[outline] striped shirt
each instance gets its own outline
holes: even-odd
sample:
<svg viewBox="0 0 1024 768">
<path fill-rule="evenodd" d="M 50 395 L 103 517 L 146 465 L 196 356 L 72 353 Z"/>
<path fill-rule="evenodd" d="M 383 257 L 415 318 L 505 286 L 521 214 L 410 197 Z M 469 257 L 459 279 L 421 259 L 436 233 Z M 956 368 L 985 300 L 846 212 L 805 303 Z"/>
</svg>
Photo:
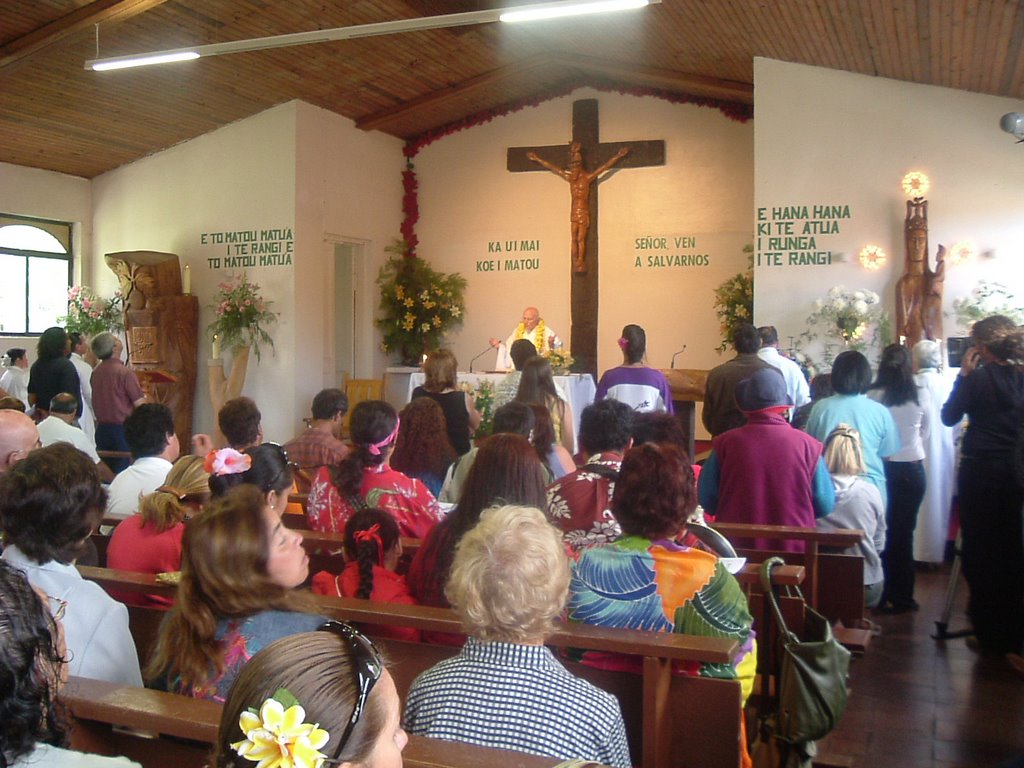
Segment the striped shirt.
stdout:
<svg viewBox="0 0 1024 768">
<path fill-rule="evenodd" d="M 413 734 L 564 759 L 581 758 L 624 768 L 632 766 L 618 699 L 568 672 L 546 647 L 482 641 L 470 637 L 458 655 L 441 662 L 417 677 L 409 691 L 404 714 L 404 727 Z"/>
</svg>

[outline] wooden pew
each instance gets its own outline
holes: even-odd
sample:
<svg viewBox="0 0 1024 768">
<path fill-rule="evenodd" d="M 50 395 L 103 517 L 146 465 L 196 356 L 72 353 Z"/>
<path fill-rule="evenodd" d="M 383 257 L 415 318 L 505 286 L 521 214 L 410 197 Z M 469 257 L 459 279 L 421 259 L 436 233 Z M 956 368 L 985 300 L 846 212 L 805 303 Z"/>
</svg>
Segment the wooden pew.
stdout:
<svg viewBox="0 0 1024 768">
<path fill-rule="evenodd" d="M 865 533 L 858 529 L 822 531 L 800 527 L 728 523 L 715 521 L 711 526 L 732 540 L 747 538 L 760 538 L 801 541 L 805 543 L 805 553 L 798 553 L 755 549 L 736 545 L 738 554 L 747 558 L 749 562 L 761 562 L 772 556 L 780 556 L 788 563 L 802 563 L 806 570 L 806 581 L 803 591 L 808 603 L 835 624 L 834 632 L 838 640 L 854 653 L 864 653 L 870 644 L 872 636 L 870 630 L 862 628 L 865 610 L 863 594 L 863 556 L 845 554 L 841 551 L 860 544 Z M 755 597 L 751 602 L 752 610 L 760 611 L 760 599 Z M 794 618 L 787 616 L 787 623 Z"/>
<path fill-rule="evenodd" d="M 198 768 L 206 765 L 215 743 L 222 708 L 220 704 L 147 689 L 121 687 L 107 682 L 74 677 L 69 679 L 61 695 L 73 718 L 72 749 L 101 754 L 127 756 L 148 768 Z M 554 768 L 561 760 L 410 735 L 403 757 L 405 768 Z"/>
<path fill-rule="evenodd" d="M 643 675 L 604 671 L 568 662 L 570 670 L 619 697 L 636 762 L 648 768 L 663 768 L 667 766 L 736 767 L 740 761 L 741 697 L 739 682 L 672 675 L 673 660 L 726 663 L 738 650 L 732 640 L 612 629 L 573 624 L 559 626 L 548 640 L 549 646 L 630 654 L 643 657 Z M 405 626 L 431 631 L 458 632 L 462 629 L 455 613 L 447 609 L 402 605 L 320 596 L 315 598 L 321 614 L 357 623 Z M 457 652 L 456 648 L 377 639 L 392 661 L 391 670 L 402 697 L 417 674 Z M 110 588 L 172 594 L 175 588 L 154 582 L 153 576 L 82 567 L 82 575 Z M 129 607 L 130 621 L 141 659 L 147 658 L 164 612 L 158 609 Z M 788 566 L 775 572 L 775 580 L 798 585 L 804 573 L 802 566 Z M 704 733 L 715 733 L 716 739 L 702 738 Z M 757 569 L 751 566 L 747 572 L 754 575 Z"/>
</svg>

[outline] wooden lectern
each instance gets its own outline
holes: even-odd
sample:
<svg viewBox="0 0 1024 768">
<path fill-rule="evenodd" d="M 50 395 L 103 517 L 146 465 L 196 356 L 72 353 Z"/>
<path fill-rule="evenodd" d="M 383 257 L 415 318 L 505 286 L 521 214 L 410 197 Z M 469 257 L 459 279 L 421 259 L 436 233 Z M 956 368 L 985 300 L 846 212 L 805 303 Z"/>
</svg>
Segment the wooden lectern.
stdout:
<svg viewBox="0 0 1024 768">
<path fill-rule="evenodd" d="M 659 369 L 665 377 L 672 391 L 673 405 L 676 417 L 681 423 L 688 442 L 688 451 L 692 462 L 696 461 L 695 452 L 695 424 L 696 402 L 703 400 L 708 374 L 708 370 L 686 369 Z"/>
</svg>

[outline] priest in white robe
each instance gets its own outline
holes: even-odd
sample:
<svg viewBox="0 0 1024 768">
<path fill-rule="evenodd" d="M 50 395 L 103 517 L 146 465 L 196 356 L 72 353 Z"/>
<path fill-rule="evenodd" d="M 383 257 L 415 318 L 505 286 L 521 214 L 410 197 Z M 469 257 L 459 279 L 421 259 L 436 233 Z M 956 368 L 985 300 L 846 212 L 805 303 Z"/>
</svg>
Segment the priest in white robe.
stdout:
<svg viewBox="0 0 1024 768">
<path fill-rule="evenodd" d="M 955 470 L 954 429 L 943 426 L 940 415 L 941 407 L 947 400 L 952 387 L 952 380 L 941 371 L 941 348 L 935 341 L 923 340 L 915 345 L 912 351 L 917 385 L 929 391 L 933 412 L 928 415 L 932 428 L 924 444 L 925 454 L 926 492 L 921 506 L 915 533 L 914 559 L 921 562 L 938 563 L 943 562 L 948 535 L 951 504 L 954 492 Z"/>
<path fill-rule="evenodd" d="M 515 368 L 509 352 L 512 345 L 516 340 L 524 338 L 532 342 L 540 355 L 547 356 L 551 350 L 561 348 L 563 344 L 556 332 L 545 324 L 536 307 L 527 307 L 523 312 L 522 320 L 515 330 L 510 334 L 505 342 L 495 338 L 490 339 L 491 346 L 497 348 L 497 355 L 495 370 L 502 371 L 510 371 Z"/>
</svg>

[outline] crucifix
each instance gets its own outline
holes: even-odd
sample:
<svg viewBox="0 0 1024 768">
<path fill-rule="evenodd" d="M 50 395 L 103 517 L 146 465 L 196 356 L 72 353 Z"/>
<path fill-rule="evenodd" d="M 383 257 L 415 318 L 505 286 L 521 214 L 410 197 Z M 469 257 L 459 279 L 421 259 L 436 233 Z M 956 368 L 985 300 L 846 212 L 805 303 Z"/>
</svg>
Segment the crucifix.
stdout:
<svg viewBox="0 0 1024 768">
<path fill-rule="evenodd" d="M 572 138 L 568 145 L 525 147 L 510 147 L 507 151 L 507 167 L 510 172 L 550 171 L 568 182 L 570 189 L 570 251 L 572 259 L 571 286 L 571 329 L 570 348 L 582 371 L 597 372 L 598 269 L 599 265 L 598 236 L 598 191 L 602 175 L 620 169 L 657 166 L 665 163 L 665 144 L 663 140 L 600 143 L 599 135 L 598 100 L 586 99 L 573 102 Z M 588 163 L 594 170 L 586 171 Z"/>
</svg>

